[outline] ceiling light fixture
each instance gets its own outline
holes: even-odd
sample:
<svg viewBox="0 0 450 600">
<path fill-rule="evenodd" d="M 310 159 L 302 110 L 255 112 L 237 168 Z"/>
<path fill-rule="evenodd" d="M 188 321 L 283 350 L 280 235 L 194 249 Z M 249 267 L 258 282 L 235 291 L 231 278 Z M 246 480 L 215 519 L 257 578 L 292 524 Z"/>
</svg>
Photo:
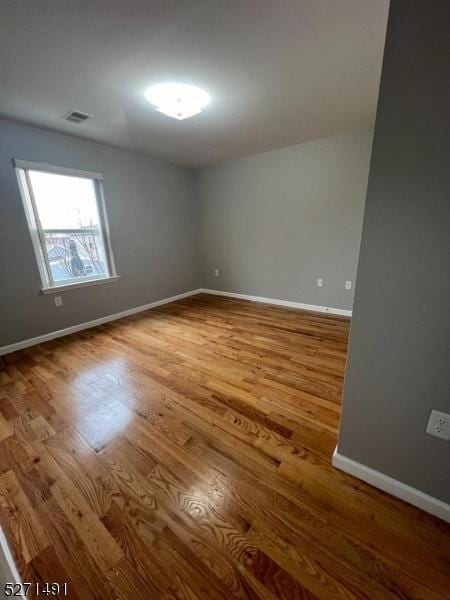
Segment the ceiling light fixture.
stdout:
<svg viewBox="0 0 450 600">
<path fill-rule="evenodd" d="M 145 94 L 148 101 L 155 106 L 158 111 L 163 113 L 178 120 L 182 120 L 195 115 L 201 112 L 203 108 L 209 104 L 210 98 L 209 94 L 200 88 L 191 85 L 178 83 L 161 83 L 150 87 Z"/>
</svg>

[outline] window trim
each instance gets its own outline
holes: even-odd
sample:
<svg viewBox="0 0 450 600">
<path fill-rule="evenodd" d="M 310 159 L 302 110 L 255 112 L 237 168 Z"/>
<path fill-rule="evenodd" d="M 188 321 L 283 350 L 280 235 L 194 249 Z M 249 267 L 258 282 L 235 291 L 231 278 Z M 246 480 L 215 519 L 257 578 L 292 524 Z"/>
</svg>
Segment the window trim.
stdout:
<svg viewBox="0 0 450 600">
<path fill-rule="evenodd" d="M 41 279 L 41 293 L 48 294 L 94 285 L 118 281 L 121 277 L 117 275 L 111 243 L 111 239 L 103 188 L 103 175 L 98 173 L 19 159 L 12 160 L 14 166 L 28 226 L 32 242 L 36 260 Z M 32 170 L 89 179 L 94 182 L 96 200 L 102 238 L 108 270 L 107 277 L 85 278 L 81 280 L 58 284 L 54 282 L 45 248 L 45 240 L 43 234 L 43 229 L 40 222 L 28 170 Z"/>
<path fill-rule="evenodd" d="M 34 170 L 78 177 L 98 180 L 103 181 L 103 175 L 100 173 L 66 167 L 58 165 L 53 165 L 49 163 L 44 163 L 24 160 L 22 159 L 13 159 L 13 164 L 15 168 Z"/>
<path fill-rule="evenodd" d="M 85 279 L 82 281 L 64 284 L 62 285 L 56 285 L 52 287 L 42 287 L 40 291 L 44 295 L 66 291 L 69 291 L 73 289 L 115 282 L 120 280 L 121 276 L 115 275 L 99 279 Z"/>
</svg>

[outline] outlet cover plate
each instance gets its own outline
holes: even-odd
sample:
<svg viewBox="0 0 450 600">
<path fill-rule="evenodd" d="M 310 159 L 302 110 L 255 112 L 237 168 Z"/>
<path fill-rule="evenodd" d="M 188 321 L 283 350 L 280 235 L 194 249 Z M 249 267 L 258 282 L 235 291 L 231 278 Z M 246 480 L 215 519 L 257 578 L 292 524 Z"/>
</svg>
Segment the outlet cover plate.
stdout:
<svg viewBox="0 0 450 600">
<path fill-rule="evenodd" d="M 450 414 L 445 413 L 440 411 L 432 410 L 428 423 L 426 431 L 429 434 L 440 438 L 446 440 L 450 440 Z"/>
</svg>

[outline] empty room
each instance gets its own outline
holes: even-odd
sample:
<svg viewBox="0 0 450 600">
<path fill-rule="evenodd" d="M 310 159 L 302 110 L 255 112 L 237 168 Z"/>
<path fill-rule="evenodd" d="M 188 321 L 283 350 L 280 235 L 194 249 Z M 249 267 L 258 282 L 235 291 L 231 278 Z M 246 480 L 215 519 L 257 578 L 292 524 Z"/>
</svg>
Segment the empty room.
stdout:
<svg viewBox="0 0 450 600">
<path fill-rule="evenodd" d="M 450 600 L 450 177 L 449 110 L 450 2 L 444 0 L 62 0 L 0 0 L 0 597 L 84 600 L 214 600 L 238 598 L 242 600 Z"/>
</svg>

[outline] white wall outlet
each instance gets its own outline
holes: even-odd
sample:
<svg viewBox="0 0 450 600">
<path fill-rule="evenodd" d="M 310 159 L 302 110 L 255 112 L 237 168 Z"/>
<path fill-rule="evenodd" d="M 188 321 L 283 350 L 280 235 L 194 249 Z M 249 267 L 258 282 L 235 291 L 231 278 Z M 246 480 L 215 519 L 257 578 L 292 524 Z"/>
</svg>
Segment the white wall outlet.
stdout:
<svg viewBox="0 0 450 600">
<path fill-rule="evenodd" d="M 347 290 L 351 290 L 352 288 L 352 282 L 351 280 L 347 280 L 345 283 L 345 289 Z"/>
<path fill-rule="evenodd" d="M 56 307 L 59 307 L 63 305 L 63 301 L 61 296 L 55 296 L 54 298 L 54 302 Z"/>
<path fill-rule="evenodd" d="M 215 269 L 214 274 L 217 278 L 220 274 L 220 273 L 219 269 Z"/>
<path fill-rule="evenodd" d="M 429 434 L 441 438 L 445 440 L 450 440 L 450 414 L 434 410 L 431 413 L 428 423 L 426 431 Z"/>
<path fill-rule="evenodd" d="M 317 281 L 317 286 L 319 287 L 323 287 L 323 280 L 322 278 L 318 278 Z"/>
</svg>

